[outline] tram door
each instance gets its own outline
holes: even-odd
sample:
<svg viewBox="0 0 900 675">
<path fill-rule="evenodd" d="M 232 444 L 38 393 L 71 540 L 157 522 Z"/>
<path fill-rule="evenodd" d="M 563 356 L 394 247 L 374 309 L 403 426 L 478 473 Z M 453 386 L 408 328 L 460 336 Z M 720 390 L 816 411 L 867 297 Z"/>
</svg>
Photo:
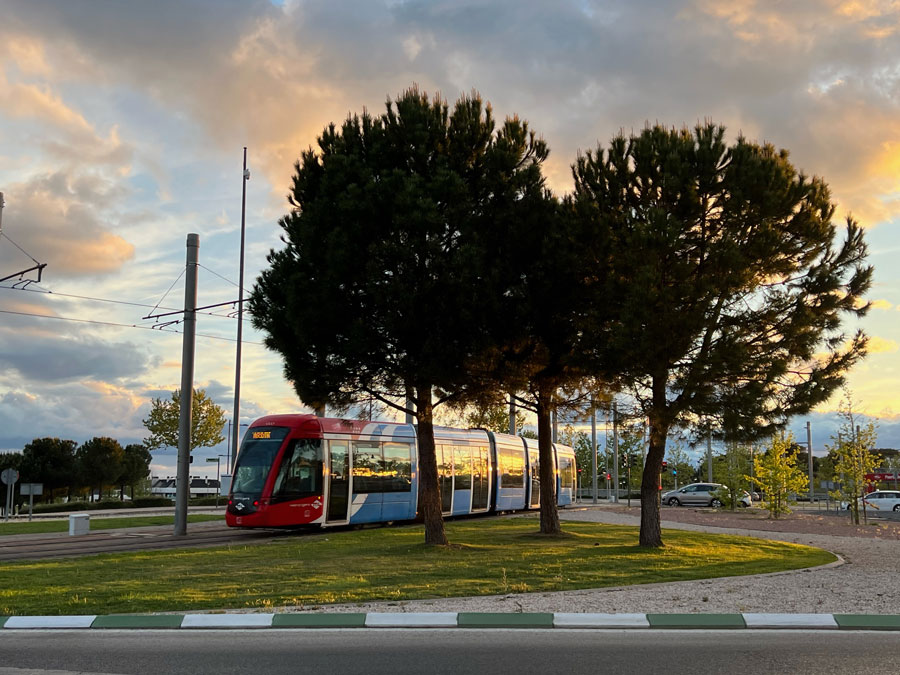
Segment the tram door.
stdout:
<svg viewBox="0 0 900 675">
<path fill-rule="evenodd" d="M 349 478 L 350 474 L 349 457 L 349 444 L 345 441 L 329 441 L 328 446 L 328 489 L 326 519 L 326 523 L 337 524 L 348 522 L 349 492 Z"/>
<path fill-rule="evenodd" d="M 436 457 L 438 465 L 438 473 L 439 485 L 441 496 L 442 514 L 447 515 L 452 512 L 453 490 L 453 446 L 436 446 Z"/>
<path fill-rule="evenodd" d="M 487 509 L 489 500 L 490 478 L 489 467 L 489 456 L 487 447 L 473 448 L 474 469 L 473 473 L 472 486 L 473 493 L 472 498 L 472 510 L 475 511 Z"/>
<path fill-rule="evenodd" d="M 538 507 L 540 504 L 540 475 L 539 452 L 535 450 L 529 450 L 529 459 L 531 478 L 531 484 L 530 507 Z"/>
</svg>

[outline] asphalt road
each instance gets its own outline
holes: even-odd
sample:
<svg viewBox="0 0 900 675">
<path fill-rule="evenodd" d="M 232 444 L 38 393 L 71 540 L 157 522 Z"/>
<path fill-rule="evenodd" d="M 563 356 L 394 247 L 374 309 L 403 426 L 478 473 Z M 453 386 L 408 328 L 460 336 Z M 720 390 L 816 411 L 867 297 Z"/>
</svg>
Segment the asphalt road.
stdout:
<svg viewBox="0 0 900 675">
<path fill-rule="evenodd" d="M 900 672 L 900 633 L 813 631 L 688 631 L 462 630 L 267 630 L 247 631 L 0 631 L 0 675 L 21 675 L 38 672 L 127 674 L 136 673 L 183 674 L 260 673 L 275 675 L 286 673 L 397 675 L 403 673 L 508 673 L 545 675 L 549 672 L 652 673 L 711 675 L 731 673 L 815 675 Z"/>
</svg>

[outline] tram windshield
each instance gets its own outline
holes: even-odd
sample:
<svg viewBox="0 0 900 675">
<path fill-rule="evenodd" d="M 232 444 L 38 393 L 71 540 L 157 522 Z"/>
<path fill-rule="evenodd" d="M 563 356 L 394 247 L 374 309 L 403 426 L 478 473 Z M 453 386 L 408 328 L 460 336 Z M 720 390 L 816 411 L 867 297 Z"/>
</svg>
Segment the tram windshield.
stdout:
<svg viewBox="0 0 900 675">
<path fill-rule="evenodd" d="M 232 494 L 261 495 L 267 477 L 284 439 L 289 432 L 289 428 L 275 427 L 251 428 L 247 433 L 236 462 L 232 484 Z"/>
</svg>

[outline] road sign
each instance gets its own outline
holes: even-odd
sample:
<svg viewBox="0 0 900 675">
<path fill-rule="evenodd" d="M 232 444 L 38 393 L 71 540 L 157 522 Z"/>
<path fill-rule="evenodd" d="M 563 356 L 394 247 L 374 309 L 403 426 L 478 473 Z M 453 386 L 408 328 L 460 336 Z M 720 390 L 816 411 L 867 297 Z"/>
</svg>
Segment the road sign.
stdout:
<svg viewBox="0 0 900 675">
<path fill-rule="evenodd" d="M 207 457 L 206 462 L 211 463 L 218 463 L 219 461 L 218 457 L 214 458 L 208 458 Z"/>
<path fill-rule="evenodd" d="M 24 496 L 25 495 L 42 495 L 42 490 L 43 484 L 39 483 L 20 483 L 20 494 Z"/>
<path fill-rule="evenodd" d="M 8 486 L 6 490 L 5 515 L 5 520 L 8 521 L 13 507 L 13 491 L 12 486 L 18 481 L 19 473 L 17 470 L 10 468 L 6 468 L 0 474 L 0 480 Z"/>
</svg>

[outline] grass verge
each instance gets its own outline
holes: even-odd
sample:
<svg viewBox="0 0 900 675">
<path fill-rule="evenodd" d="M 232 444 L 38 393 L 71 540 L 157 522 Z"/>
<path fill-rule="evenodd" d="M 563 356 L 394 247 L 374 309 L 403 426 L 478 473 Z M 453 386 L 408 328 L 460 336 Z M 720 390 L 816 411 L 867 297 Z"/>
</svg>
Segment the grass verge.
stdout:
<svg viewBox="0 0 900 675">
<path fill-rule="evenodd" d="M 425 548 L 421 525 L 351 531 L 329 531 L 319 535 L 284 539 L 264 545 L 244 545 L 210 549 L 109 554 L 73 559 L 11 563 L 0 566 L 0 615 L 46 615 L 172 611 L 344 603 L 567 590 L 774 572 L 825 564 L 836 559 L 828 552 L 800 545 L 742 537 L 673 530 L 664 531 L 665 549 L 647 550 L 637 547 L 637 528 L 589 523 L 565 522 L 563 537 L 546 538 L 538 534 L 536 518 L 470 520 L 446 524 L 452 547 Z"/>
<path fill-rule="evenodd" d="M 174 525 L 174 516 L 166 515 L 159 516 L 137 516 L 129 517 L 125 516 L 112 518 L 102 517 L 92 518 L 90 522 L 91 531 L 123 528 Z M 69 527 L 68 520 L 41 520 L 29 522 L 0 522 L 0 537 L 6 535 L 52 533 L 67 532 Z M 224 512 L 222 515 L 204 514 L 188 515 L 188 521 L 193 523 L 224 520 Z"/>
</svg>

